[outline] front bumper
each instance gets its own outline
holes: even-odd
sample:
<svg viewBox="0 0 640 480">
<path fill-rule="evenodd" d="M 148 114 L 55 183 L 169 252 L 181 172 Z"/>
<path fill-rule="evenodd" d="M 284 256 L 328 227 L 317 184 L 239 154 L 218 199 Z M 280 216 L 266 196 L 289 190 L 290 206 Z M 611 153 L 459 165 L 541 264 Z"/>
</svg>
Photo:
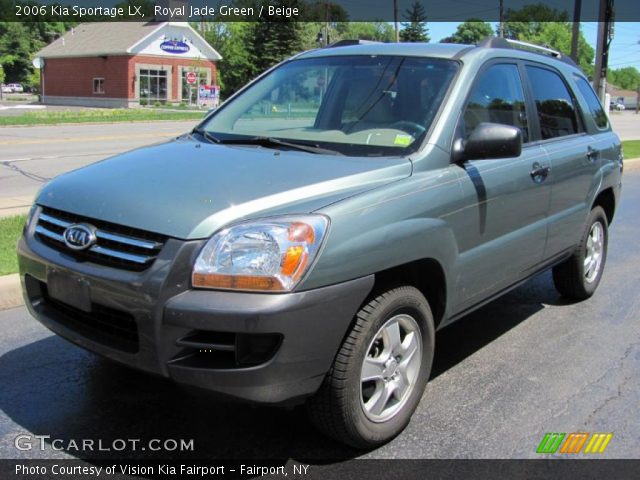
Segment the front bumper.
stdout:
<svg viewBox="0 0 640 480">
<path fill-rule="evenodd" d="M 374 278 L 370 276 L 314 290 L 284 294 L 271 294 L 194 290 L 190 288 L 191 265 L 201 246 L 201 241 L 185 242 L 169 238 L 153 265 L 141 273 L 79 261 L 42 243 L 29 232 L 18 243 L 20 273 L 26 305 L 34 317 L 57 334 L 82 347 L 123 364 L 173 379 L 177 382 L 202 388 L 247 401 L 274 404 L 299 400 L 314 393 L 319 387 L 332 362 L 354 316 L 373 286 Z M 53 272 L 82 283 L 82 290 L 90 296 L 90 311 L 81 310 L 50 296 L 47 284 Z"/>
</svg>

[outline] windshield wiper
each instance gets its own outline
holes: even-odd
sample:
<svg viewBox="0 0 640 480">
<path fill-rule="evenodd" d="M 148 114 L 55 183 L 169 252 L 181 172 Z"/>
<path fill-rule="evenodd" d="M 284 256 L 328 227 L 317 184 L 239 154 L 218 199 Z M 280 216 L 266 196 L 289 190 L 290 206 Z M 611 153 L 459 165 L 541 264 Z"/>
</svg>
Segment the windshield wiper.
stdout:
<svg viewBox="0 0 640 480">
<path fill-rule="evenodd" d="M 214 136 L 210 133 L 202 128 L 197 128 L 197 127 L 192 130 L 192 133 L 196 133 L 200 135 L 210 142 L 213 143 L 217 143 L 215 144 L 221 143 L 221 140 Z"/>
<path fill-rule="evenodd" d="M 319 154 L 342 155 L 340 152 L 334 150 L 323 148 L 316 144 L 306 143 L 302 143 L 286 141 L 271 137 L 261 136 L 256 136 L 242 139 L 230 139 L 220 140 L 220 144 L 251 145 L 257 145 L 269 148 L 273 148 L 284 147 L 296 150 L 303 151 L 310 153 Z"/>
</svg>

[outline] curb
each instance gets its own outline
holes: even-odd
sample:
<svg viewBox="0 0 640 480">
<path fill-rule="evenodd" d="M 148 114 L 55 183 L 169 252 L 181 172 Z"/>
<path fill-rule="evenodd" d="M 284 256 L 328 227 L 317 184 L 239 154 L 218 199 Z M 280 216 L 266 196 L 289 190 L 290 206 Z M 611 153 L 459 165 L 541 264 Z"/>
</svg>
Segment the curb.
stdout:
<svg viewBox="0 0 640 480">
<path fill-rule="evenodd" d="M 23 305 L 24 301 L 23 300 L 19 274 L 13 274 L 4 276 L 0 276 L 0 310 L 3 310 Z"/>
<path fill-rule="evenodd" d="M 149 122 L 158 123 L 165 122 L 163 123 L 180 122 L 190 122 L 202 120 L 204 117 L 204 111 L 202 119 L 195 118 L 189 119 L 155 119 L 139 120 L 135 119 L 131 120 L 113 121 L 99 121 L 77 122 L 46 123 L 36 124 L 0 124 L 0 128 L 26 128 L 37 127 L 60 126 L 103 125 L 119 124 L 132 123 L 145 123 Z"/>
<path fill-rule="evenodd" d="M 634 170 L 640 168 L 640 157 L 636 157 L 638 158 L 624 159 L 624 163 L 625 171 L 633 169 Z"/>
</svg>

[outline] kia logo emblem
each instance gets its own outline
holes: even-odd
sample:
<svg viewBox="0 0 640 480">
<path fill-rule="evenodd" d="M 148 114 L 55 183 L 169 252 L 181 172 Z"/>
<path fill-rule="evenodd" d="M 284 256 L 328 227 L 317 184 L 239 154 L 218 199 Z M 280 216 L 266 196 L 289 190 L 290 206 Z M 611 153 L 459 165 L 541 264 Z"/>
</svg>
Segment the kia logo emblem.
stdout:
<svg viewBox="0 0 640 480">
<path fill-rule="evenodd" d="M 74 250 L 83 250 L 88 248 L 96 242 L 96 236 L 93 227 L 82 224 L 75 224 L 66 228 L 63 235 L 64 240 L 67 247 Z"/>
</svg>

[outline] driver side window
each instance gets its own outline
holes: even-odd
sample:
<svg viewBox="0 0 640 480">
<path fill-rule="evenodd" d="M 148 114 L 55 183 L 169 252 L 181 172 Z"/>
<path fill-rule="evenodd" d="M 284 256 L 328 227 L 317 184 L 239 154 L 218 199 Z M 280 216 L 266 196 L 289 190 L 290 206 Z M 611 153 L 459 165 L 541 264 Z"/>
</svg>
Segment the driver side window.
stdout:
<svg viewBox="0 0 640 480">
<path fill-rule="evenodd" d="M 523 88 L 518 69 L 515 64 L 496 64 L 485 70 L 479 77 L 473 88 L 464 112 L 462 120 L 462 136 L 466 139 L 479 124 L 485 122 L 503 124 L 518 127 L 522 132 L 523 143 L 528 143 L 529 135 Z"/>
</svg>

